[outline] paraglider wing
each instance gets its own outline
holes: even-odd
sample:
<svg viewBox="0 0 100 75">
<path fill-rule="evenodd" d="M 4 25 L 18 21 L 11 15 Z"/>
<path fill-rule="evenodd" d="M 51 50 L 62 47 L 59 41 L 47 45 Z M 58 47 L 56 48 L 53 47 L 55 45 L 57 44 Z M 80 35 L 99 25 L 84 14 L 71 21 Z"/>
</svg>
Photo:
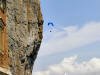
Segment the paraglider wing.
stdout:
<svg viewBox="0 0 100 75">
<path fill-rule="evenodd" d="M 51 21 L 50 23 L 49 21 L 48 26 L 50 25 L 54 26 L 54 25 Z"/>
</svg>

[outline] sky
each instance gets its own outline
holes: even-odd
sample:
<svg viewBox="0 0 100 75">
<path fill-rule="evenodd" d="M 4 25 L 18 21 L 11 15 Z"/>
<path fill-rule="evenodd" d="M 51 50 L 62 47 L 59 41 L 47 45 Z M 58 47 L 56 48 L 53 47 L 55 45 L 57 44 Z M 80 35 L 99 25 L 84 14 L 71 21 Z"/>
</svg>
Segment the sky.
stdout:
<svg viewBox="0 0 100 75">
<path fill-rule="evenodd" d="M 33 75 L 99 75 L 100 73 L 100 4 L 100 0 L 40 0 L 41 4 L 41 9 L 43 16 L 44 20 L 43 31 L 43 38 L 39 53 L 35 63 L 33 71 Z M 54 27 L 50 26 L 48 26 L 48 22 L 53 22 L 53 23 L 55 26 Z"/>
</svg>

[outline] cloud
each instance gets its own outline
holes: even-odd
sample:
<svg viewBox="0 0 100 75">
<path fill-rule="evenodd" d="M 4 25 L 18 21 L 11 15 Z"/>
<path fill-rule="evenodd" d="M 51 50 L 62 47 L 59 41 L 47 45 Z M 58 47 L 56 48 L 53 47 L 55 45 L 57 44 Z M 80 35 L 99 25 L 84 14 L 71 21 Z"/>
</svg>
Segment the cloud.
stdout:
<svg viewBox="0 0 100 75">
<path fill-rule="evenodd" d="M 91 60 L 87 61 L 80 62 L 80 63 L 75 60 L 77 60 L 77 56 L 73 56 L 71 57 L 62 59 L 64 60 L 62 61 L 58 64 L 50 66 L 49 66 L 48 70 L 44 71 L 37 72 L 33 72 L 33 75 L 64 75 L 65 72 L 66 74 L 67 75 L 100 75 L 100 59 L 98 58 L 92 58 Z"/>
<path fill-rule="evenodd" d="M 54 30 L 50 33 L 51 32 L 44 32 L 44 39 L 39 52 L 39 56 L 42 56 L 58 52 L 60 52 L 74 49 L 75 48 L 79 48 L 86 45 L 91 44 L 97 41 L 100 41 L 100 22 L 94 22 L 90 23 L 83 25 L 84 26 L 80 28 L 77 26 L 76 25 L 74 26 L 65 27 L 61 29 L 58 29 L 58 28 Z"/>
</svg>

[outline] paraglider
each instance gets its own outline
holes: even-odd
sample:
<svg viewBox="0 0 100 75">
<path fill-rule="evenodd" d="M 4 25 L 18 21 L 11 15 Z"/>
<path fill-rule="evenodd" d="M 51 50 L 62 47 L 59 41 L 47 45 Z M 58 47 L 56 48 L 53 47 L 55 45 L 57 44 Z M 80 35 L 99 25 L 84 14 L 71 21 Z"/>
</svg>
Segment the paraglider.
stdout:
<svg viewBox="0 0 100 75">
<path fill-rule="evenodd" d="M 50 26 L 54 27 L 54 26 L 53 22 L 48 22 L 48 26 Z M 51 29 L 50 32 L 52 32 Z"/>
</svg>

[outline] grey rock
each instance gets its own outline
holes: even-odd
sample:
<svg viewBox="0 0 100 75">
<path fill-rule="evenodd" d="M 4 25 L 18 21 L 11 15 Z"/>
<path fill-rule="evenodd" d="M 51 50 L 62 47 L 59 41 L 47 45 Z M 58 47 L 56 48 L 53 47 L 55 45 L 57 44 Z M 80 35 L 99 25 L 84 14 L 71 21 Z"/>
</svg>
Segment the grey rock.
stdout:
<svg viewBox="0 0 100 75">
<path fill-rule="evenodd" d="M 43 27 L 43 18 L 41 12 L 40 5 L 40 1 L 38 0 L 7 0 L 7 22 L 6 20 L 7 28 L 8 44 L 8 52 L 9 64 L 10 70 L 12 74 L 13 75 L 32 75 L 32 71 L 35 59 L 36 59 L 38 52 L 39 49 L 41 44 Z"/>
</svg>

